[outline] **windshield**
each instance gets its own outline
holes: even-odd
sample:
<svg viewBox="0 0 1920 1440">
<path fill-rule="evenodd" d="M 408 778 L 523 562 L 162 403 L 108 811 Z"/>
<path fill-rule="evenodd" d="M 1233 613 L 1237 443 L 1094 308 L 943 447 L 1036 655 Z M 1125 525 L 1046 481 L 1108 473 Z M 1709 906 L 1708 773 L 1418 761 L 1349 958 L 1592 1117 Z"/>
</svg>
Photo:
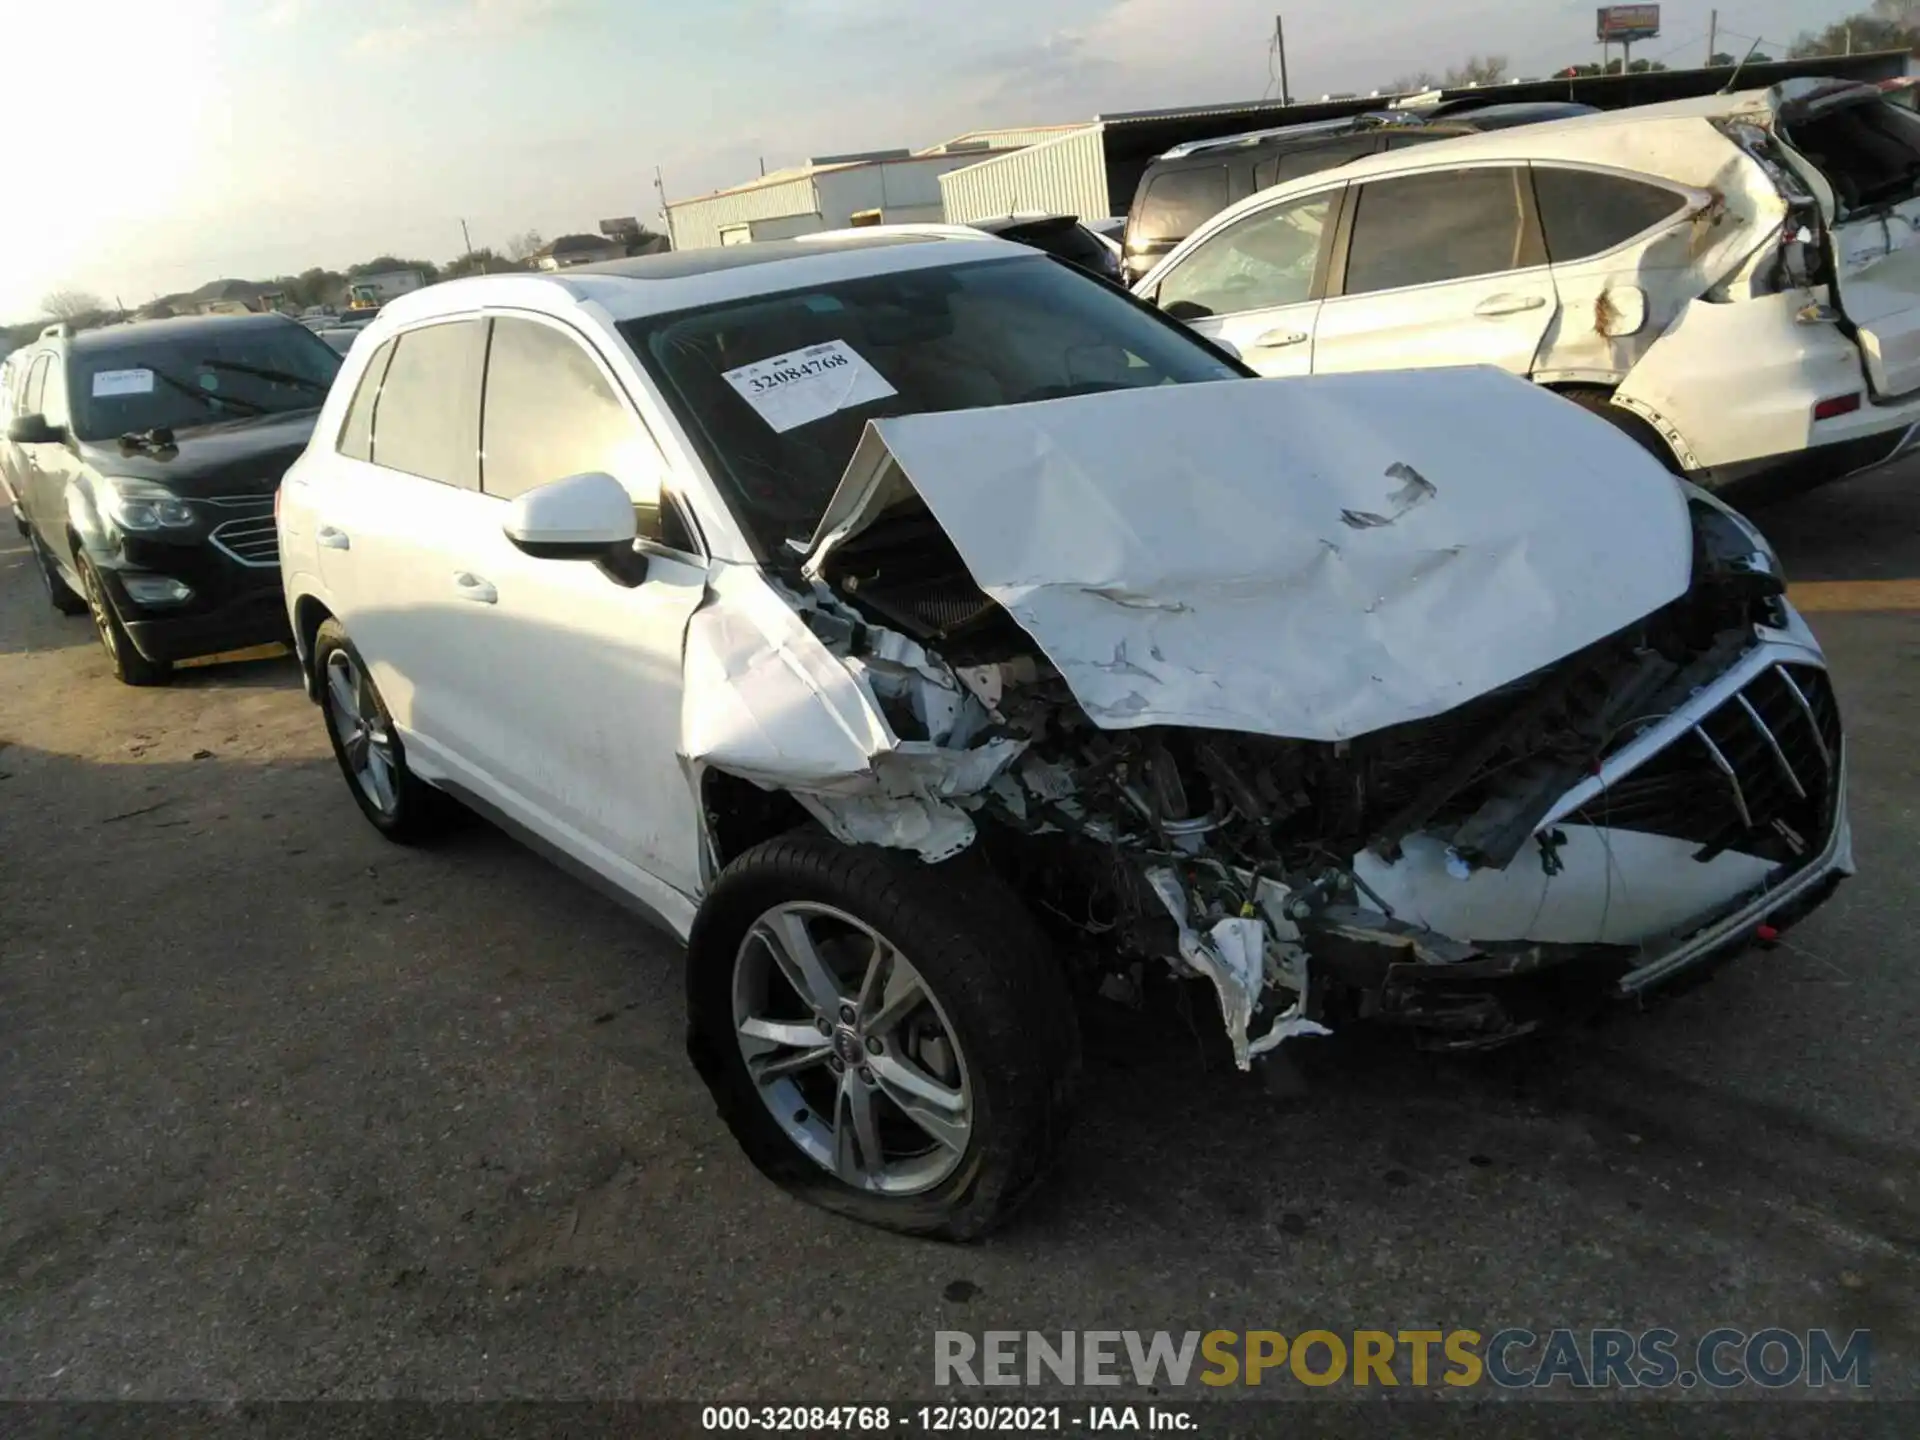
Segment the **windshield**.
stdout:
<svg viewBox="0 0 1920 1440">
<path fill-rule="evenodd" d="M 102 440 L 158 428 L 178 430 L 236 418 L 314 409 L 321 405 L 340 365 L 340 356 L 305 327 L 290 323 L 219 326 L 167 336 L 129 337 L 124 345 L 79 351 L 70 358 L 70 404 L 73 433 L 82 440 Z"/>
<path fill-rule="evenodd" d="M 1099 391 L 1241 377 L 1218 352 L 1109 287 L 1049 258 L 1034 256 L 871 276 L 623 323 L 619 328 L 657 383 L 765 553 L 777 553 L 786 539 L 809 539 L 870 418 L 1025 403 Z"/>
</svg>

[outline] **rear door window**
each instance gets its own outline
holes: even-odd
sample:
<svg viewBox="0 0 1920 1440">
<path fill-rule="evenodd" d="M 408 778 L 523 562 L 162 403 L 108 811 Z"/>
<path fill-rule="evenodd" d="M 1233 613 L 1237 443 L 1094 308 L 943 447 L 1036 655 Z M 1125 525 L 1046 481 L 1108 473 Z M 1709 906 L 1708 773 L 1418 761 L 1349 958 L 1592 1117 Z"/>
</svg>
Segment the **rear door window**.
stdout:
<svg viewBox="0 0 1920 1440">
<path fill-rule="evenodd" d="M 1282 183 L 1324 171 L 1377 152 L 1382 141 L 1376 135 L 1364 135 L 1303 149 L 1285 152 L 1276 157 L 1276 179 L 1271 183 Z"/>
<path fill-rule="evenodd" d="M 1220 165 L 1169 170 L 1153 177 L 1143 198 L 1137 230 L 1140 238 L 1148 242 L 1182 239 L 1229 204 L 1227 166 Z"/>
<path fill-rule="evenodd" d="M 1686 197 L 1664 187 L 1628 178 L 1596 172 L 1536 165 L 1532 174 L 1549 260 L 1559 265 L 1601 254 L 1679 215 L 1689 204 Z"/>
<path fill-rule="evenodd" d="M 370 457 L 376 465 L 467 489 L 478 489 L 479 411 L 487 322 L 475 319 L 430 325 L 398 335 L 374 408 Z"/>
<path fill-rule="evenodd" d="M 1311 299 L 1320 252 L 1339 193 L 1339 189 L 1279 204 L 1242 218 L 1204 240 L 1162 280 L 1156 300 L 1168 314 L 1184 320 L 1292 305 Z"/>
<path fill-rule="evenodd" d="M 1504 272 L 1543 263 L 1544 257 L 1532 234 L 1521 193 L 1528 176 L 1523 168 L 1490 167 L 1461 170 L 1440 170 L 1371 182 L 1359 187 L 1343 293 L 1355 295 Z"/>
</svg>

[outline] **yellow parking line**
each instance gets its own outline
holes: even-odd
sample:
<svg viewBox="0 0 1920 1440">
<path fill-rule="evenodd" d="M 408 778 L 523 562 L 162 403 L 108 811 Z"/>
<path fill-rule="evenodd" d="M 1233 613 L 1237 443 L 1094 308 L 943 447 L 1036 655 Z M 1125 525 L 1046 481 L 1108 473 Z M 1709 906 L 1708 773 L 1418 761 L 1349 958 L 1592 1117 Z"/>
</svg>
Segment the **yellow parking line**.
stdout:
<svg viewBox="0 0 1920 1440">
<path fill-rule="evenodd" d="M 176 668 L 190 668 L 275 658 L 293 653 L 291 647 L 281 643 L 270 643 L 177 662 Z"/>
<path fill-rule="evenodd" d="M 1831 612 L 1920 610 L 1920 579 L 1876 580 L 1809 582 L 1790 585 L 1789 597 L 1794 605 L 1805 613 Z"/>
</svg>

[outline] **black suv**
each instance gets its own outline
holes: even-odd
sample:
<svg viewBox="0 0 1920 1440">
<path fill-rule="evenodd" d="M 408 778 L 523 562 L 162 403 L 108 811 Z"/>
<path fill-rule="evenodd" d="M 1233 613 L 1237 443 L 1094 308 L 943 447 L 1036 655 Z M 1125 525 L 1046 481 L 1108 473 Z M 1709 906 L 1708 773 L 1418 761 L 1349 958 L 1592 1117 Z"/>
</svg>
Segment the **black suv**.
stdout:
<svg viewBox="0 0 1920 1440">
<path fill-rule="evenodd" d="M 1492 130 L 1594 113 L 1594 107 L 1570 102 L 1492 103 L 1465 97 L 1418 109 L 1374 111 L 1343 118 L 1191 142 L 1169 150 L 1150 163 L 1143 174 L 1128 215 L 1123 246 L 1126 283 L 1134 283 L 1208 218 L 1250 194 L 1384 150 Z"/>
<path fill-rule="evenodd" d="M 275 314 L 186 318 L 110 326 L 74 334 L 53 326 L 8 365 L 10 391 L 0 402 L 9 419 L 3 458 L 20 530 L 30 542 L 55 607 L 66 614 L 90 613 L 119 679 L 133 685 L 165 684 L 176 661 L 287 638 L 273 503 L 280 476 L 304 448 L 341 359 L 329 346 L 295 321 Z"/>
</svg>

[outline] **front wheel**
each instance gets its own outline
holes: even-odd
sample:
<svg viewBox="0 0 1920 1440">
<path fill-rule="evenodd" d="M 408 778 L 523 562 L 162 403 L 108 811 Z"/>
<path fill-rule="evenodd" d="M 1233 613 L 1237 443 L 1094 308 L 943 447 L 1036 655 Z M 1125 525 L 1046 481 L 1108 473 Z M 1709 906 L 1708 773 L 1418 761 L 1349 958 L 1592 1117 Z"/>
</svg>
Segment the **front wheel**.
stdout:
<svg viewBox="0 0 1920 1440">
<path fill-rule="evenodd" d="M 1064 1139 L 1079 1062 L 1078 1032 L 1064 980 L 1041 935 L 1015 896 L 972 855 L 934 867 L 899 851 L 845 846 L 808 829 L 767 842 L 733 861 L 710 891 L 690 938 L 690 1050 L 737 1142 L 761 1172 L 801 1198 L 882 1228 L 951 1239 L 974 1239 L 999 1226 L 1030 1193 Z"/>
<path fill-rule="evenodd" d="M 129 686 L 144 687 L 167 685 L 172 677 L 172 664 L 150 660 L 139 652 L 121 620 L 95 566 L 83 555 L 76 554 L 76 564 L 82 583 L 86 605 L 91 614 L 97 635 L 118 679 Z"/>
<path fill-rule="evenodd" d="M 359 654 L 339 622 L 329 619 L 316 632 L 312 662 L 319 679 L 321 705 L 333 751 L 350 791 L 366 818 L 386 837 L 399 843 L 414 843 L 439 831 L 448 809 L 441 795 L 410 773 L 394 723 Z"/>
</svg>

